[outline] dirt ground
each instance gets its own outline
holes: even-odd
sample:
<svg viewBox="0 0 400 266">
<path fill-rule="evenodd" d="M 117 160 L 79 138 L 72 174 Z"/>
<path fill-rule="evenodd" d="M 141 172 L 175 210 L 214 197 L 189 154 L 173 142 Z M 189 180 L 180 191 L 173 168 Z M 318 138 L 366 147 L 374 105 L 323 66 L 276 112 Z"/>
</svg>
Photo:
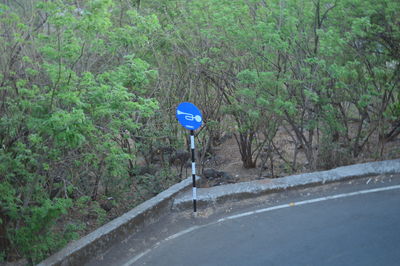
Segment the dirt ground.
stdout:
<svg viewBox="0 0 400 266">
<path fill-rule="evenodd" d="M 274 176 L 271 176 L 271 170 L 269 166 L 261 170 L 261 163 L 258 159 L 257 168 L 247 169 L 243 168 L 238 145 L 233 136 L 224 141 L 222 144 L 214 148 L 215 154 L 212 160 L 204 163 L 204 169 L 210 168 L 228 173 L 232 178 L 231 183 L 243 182 L 261 179 L 265 179 L 281 177 L 289 175 L 308 172 L 306 156 L 302 150 L 298 150 L 297 161 L 297 170 L 293 171 L 275 152 L 273 158 Z M 338 154 L 343 157 L 338 159 L 341 163 L 334 167 L 351 164 L 400 158 L 400 136 L 394 140 L 385 144 L 382 158 L 378 156 L 377 145 L 378 141 L 373 139 L 366 146 L 363 152 L 355 159 L 349 154 Z M 274 140 L 282 156 L 286 158 L 288 161 L 292 161 L 295 150 L 295 146 L 289 135 L 281 128 Z M 204 182 L 200 183 L 200 187 L 209 187 L 221 184 L 215 181 L 213 182 Z M 316 169 L 320 171 L 325 169 Z"/>
</svg>

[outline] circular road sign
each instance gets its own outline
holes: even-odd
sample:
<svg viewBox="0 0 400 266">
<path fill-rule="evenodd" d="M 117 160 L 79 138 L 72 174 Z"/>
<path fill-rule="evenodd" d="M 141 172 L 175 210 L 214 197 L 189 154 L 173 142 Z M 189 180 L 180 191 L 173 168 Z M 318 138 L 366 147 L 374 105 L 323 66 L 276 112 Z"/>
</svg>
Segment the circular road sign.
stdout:
<svg viewBox="0 0 400 266">
<path fill-rule="evenodd" d="M 176 110 L 176 116 L 180 124 L 185 128 L 189 130 L 195 130 L 201 126 L 202 122 L 202 116 L 200 110 L 193 104 L 188 102 L 184 102 L 180 104 L 179 104 Z"/>
</svg>

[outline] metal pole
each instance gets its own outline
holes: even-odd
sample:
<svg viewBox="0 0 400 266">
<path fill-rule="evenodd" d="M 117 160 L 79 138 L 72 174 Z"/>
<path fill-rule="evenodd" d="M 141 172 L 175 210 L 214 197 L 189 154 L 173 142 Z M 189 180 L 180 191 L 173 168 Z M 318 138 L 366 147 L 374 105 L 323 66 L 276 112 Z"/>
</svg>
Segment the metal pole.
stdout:
<svg viewBox="0 0 400 266">
<path fill-rule="evenodd" d="M 196 204 L 197 197 L 196 190 L 196 179 L 195 160 L 195 151 L 194 136 L 194 132 L 192 129 L 190 132 L 191 147 L 192 167 L 192 180 L 193 186 L 192 190 L 193 200 L 193 211 L 195 212 L 197 211 Z"/>
</svg>

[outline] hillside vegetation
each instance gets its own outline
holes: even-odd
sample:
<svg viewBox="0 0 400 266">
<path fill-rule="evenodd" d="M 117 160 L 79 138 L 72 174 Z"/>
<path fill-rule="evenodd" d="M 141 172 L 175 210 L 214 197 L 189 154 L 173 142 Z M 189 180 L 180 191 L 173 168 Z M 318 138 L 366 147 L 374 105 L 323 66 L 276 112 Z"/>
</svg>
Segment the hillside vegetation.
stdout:
<svg viewBox="0 0 400 266">
<path fill-rule="evenodd" d="M 204 125 L 196 134 L 200 163 L 213 159 L 215 147 L 229 134 L 236 139 L 243 168 L 248 169 L 267 165 L 272 177 L 276 157 L 289 171 L 325 169 L 352 162 L 367 152 L 374 159 L 384 158 L 386 147 L 399 138 L 400 130 L 400 5 L 397 0 L 47 0 L 0 0 L 0 261 L 14 261 L 23 258 L 30 264 L 37 263 L 81 235 L 121 213 L 108 214 L 116 207 L 121 211 L 131 208 L 180 180 L 187 158 L 187 133 L 175 120 L 175 108 L 181 101 L 191 101 L 203 111 Z M 293 152 L 285 154 L 276 139 L 283 134 L 289 139 Z"/>
</svg>

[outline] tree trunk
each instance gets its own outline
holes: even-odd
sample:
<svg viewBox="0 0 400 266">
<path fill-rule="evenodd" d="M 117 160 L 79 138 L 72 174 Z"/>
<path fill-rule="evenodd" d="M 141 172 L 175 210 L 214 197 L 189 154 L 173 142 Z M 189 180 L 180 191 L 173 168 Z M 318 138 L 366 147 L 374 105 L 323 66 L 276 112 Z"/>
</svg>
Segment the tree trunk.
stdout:
<svg viewBox="0 0 400 266">
<path fill-rule="evenodd" d="M 239 133 L 239 138 L 235 133 L 234 135 L 236 140 L 238 144 L 242 162 L 243 162 L 243 167 L 247 169 L 256 167 L 256 160 L 253 160 L 252 147 L 253 137 L 254 133 L 249 133 L 245 132 L 247 133 Z"/>
</svg>

